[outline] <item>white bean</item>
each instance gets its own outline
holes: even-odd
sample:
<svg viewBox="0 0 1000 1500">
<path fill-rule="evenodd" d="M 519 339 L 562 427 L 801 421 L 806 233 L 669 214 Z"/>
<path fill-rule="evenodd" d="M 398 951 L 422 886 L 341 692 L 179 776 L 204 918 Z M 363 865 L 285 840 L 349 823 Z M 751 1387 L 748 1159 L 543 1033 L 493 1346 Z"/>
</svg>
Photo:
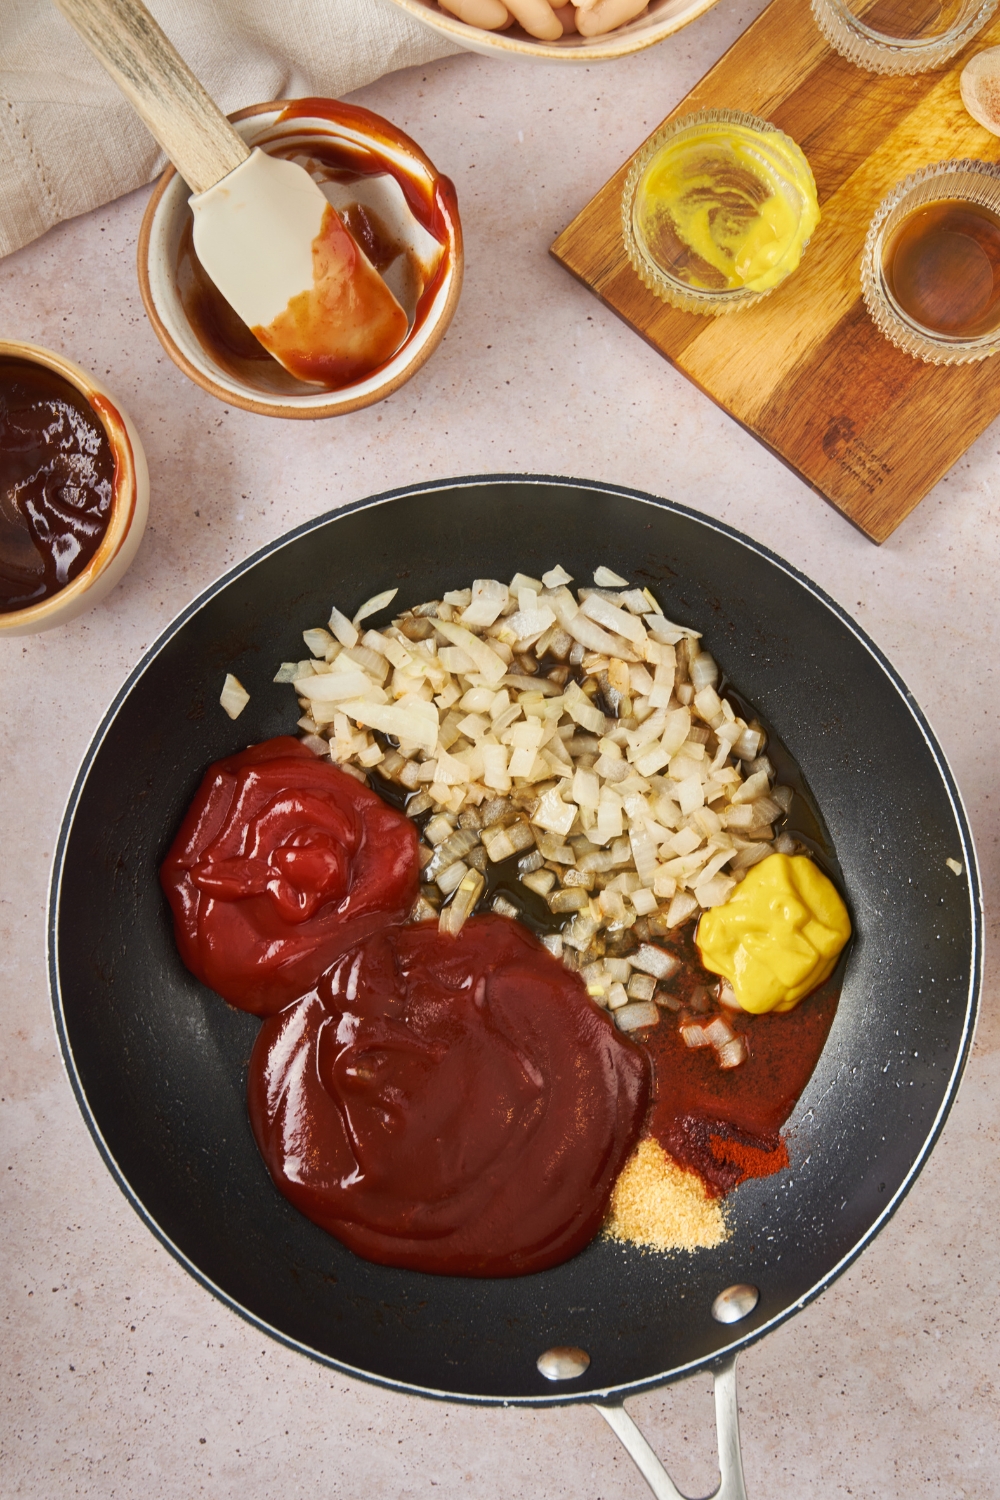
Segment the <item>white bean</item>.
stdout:
<svg viewBox="0 0 1000 1500">
<path fill-rule="evenodd" d="M 635 18 L 646 9 L 648 0 L 597 0 L 594 4 L 579 9 L 576 18 L 577 29 L 581 35 L 588 37 L 600 35 L 612 30 Z"/>
<path fill-rule="evenodd" d="M 553 12 L 561 22 L 564 35 L 577 33 L 576 20 L 576 7 L 571 3 L 557 6 L 553 4 Z"/>
<path fill-rule="evenodd" d="M 503 4 L 503 0 L 439 0 L 440 5 L 467 24 L 487 30 L 497 30 L 507 25 L 510 19 L 507 7 Z"/>
<path fill-rule="evenodd" d="M 520 24 L 530 35 L 542 40 L 551 41 L 558 39 L 563 35 L 562 23 L 554 14 L 548 0 L 514 0 L 507 7 Z"/>
</svg>

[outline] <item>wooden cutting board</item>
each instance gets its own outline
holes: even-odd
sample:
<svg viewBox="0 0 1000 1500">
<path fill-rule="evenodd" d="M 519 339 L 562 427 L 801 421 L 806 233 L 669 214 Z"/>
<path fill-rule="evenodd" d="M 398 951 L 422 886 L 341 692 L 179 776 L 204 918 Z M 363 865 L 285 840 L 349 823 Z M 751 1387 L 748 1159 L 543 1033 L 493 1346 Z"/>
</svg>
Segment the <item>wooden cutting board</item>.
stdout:
<svg viewBox="0 0 1000 1500">
<path fill-rule="evenodd" d="M 861 298 L 860 265 L 865 234 L 880 200 L 909 172 L 938 161 L 966 157 L 1000 161 L 1000 141 L 976 123 L 961 106 L 959 72 L 973 52 L 1000 43 L 1000 18 L 945 70 L 902 78 L 883 77 L 859 70 L 830 50 L 814 24 L 807 0 L 772 0 L 771 4 L 667 119 L 705 108 L 735 107 L 772 121 L 803 147 L 815 175 L 823 217 L 798 270 L 769 297 L 752 308 L 713 318 L 677 311 L 648 292 L 630 266 L 621 238 L 620 203 L 629 160 L 555 241 L 551 253 L 700 388 L 781 458 L 875 542 L 883 542 L 1000 411 L 1000 356 L 957 368 L 925 364 L 897 350 L 876 330 Z"/>
</svg>

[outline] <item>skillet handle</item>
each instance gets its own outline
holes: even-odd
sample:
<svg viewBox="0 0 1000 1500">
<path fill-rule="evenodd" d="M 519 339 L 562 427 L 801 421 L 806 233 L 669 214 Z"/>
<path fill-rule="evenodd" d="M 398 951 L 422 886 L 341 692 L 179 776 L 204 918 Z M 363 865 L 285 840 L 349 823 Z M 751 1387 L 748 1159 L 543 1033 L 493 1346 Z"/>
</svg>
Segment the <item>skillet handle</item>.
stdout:
<svg viewBox="0 0 1000 1500">
<path fill-rule="evenodd" d="M 706 1500 L 747 1500 L 741 1457 L 736 1377 L 736 1355 L 717 1365 L 714 1374 L 714 1383 L 720 1475 L 720 1484 Z M 660 1461 L 622 1404 L 593 1404 L 595 1408 L 617 1435 L 647 1482 L 656 1500 L 687 1500 L 676 1487 Z"/>
</svg>

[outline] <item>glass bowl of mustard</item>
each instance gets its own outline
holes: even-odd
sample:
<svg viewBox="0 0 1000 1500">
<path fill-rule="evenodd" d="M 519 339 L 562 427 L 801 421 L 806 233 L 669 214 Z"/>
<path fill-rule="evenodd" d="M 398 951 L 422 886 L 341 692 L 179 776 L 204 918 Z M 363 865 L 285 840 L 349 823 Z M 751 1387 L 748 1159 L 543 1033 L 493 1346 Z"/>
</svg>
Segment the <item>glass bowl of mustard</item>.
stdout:
<svg viewBox="0 0 1000 1500">
<path fill-rule="evenodd" d="M 871 223 L 863 250 L 861 282 L 865 304 L 877 327 L 897 348 L 928 363 L 959 364 L 982 360 L 1000 350 L 1000 164 L 973 160 L 956 160 L 929 166 L 907 177 L 882 201 Z"/>
<path fill-rule="evenodd" d="M 665 301 L 686 311 L 712 315 L 747 307 L 767 295 L 795 270 L 820 217 L 814 177 L 799 146 L 770 122 L 736 110 L 710 110 L 682 117 L 657 130 L 636 157 L 626 180 L 622 201 L 622 235 L 632 266 L 647 288 Z"/>
</svg>

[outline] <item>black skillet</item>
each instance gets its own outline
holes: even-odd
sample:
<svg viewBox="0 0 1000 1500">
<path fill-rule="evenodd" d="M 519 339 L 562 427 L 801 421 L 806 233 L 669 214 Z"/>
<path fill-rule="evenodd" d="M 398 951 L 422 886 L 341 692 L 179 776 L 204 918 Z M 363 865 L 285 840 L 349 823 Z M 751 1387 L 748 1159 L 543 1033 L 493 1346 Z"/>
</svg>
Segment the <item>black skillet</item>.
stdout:
<svg viewBox="0 0 1000 1500">
<path fill-rule="evenodd" d="M 817 1295 L 850 1263 L 892 1214 L 926 1159 L 952 1102 L 971 1040 L 979 991 L 982 935 L 978 875 L 967 821 L 946 761 L 917 705 L 877 648 L 839 607 L 788 564 L 725 525 L 648 495 L 589 483 L 517 477 L 445 481 L 377 497 L 308 523 L 232 570 L 178 617 L 132 673 L 93 740 L 68 805 L 53 873 L 49 962 L 57 1028 L 78 1101 L 107 1165 L 138 1212 L 188 1270 L 226 1303 L 275 1338 L 347 1373 L 408 1391 L 460 1400 L 530 1404 L 612 1399 L 686 1375 L 757 1339 Z M 278 662 L 304 655 L 300 631 L 395 585 L 397 610 L 484 577 L 540 572 L 559 562 L 583 584 L 601 563 L 654 590 L 668 615 L 698 628 L 728 677 L 774 727 L 802 770 L 831 834 L 857 929 L 835 1023 L 815 1073 L 789 1124 L 790 1171 L 742 1186 L 731 1200 L 732 1237 L 717 1250 L 663 1257 L 599 1239 L 565 1266 L 512 1281 L 438 1278 L 362 1262 L 294 1210 L 273 1188 L 251 1138 L 244 1098 L 245 1067 L 259 1023 L 200 987 L 178 960 L 156 870 L 207 763 L 259 739 L 295 731 L 290 689 L 271 684 Z M 587 1350 L 591 1364 L 578 1378 L 552 1385 L 535 1366 L 541 1352 L 563 1344 Z M 712 1318 L 713 1299 L 735 1282 L 759 1288 L 757 1307 L 733 1328 Z M 217 704 L 225 672 L 233 671 L 250 692 L 250 704 L 234 724 Z"/>
</svg>

